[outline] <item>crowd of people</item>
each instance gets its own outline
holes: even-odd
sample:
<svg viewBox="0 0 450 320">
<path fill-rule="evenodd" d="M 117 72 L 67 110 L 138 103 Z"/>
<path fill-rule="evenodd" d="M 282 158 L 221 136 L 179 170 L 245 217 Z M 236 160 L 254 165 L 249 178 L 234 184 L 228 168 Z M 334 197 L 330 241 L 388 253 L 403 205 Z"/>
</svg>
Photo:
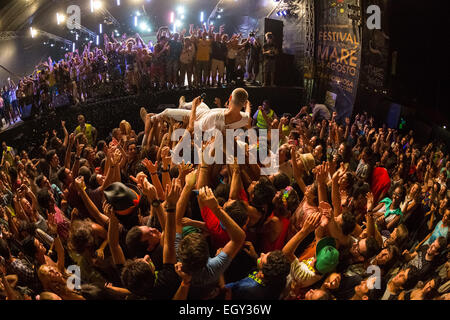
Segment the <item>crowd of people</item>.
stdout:
<svg viewBox="0 0 450 320">
<path fill-rule="evenodd" d="M 91 48 L 91 42 L 82 51 L 68 52 L 62 60 L 54 62 L 51 58 L 35 67 L 34 73 L 20 80 L 17 84 L 9 80 L 2 90 L 0 101 L 1 117 L 5 119 L 5 124 L 12 124 L 16 118 L 20 117 L 23 107 L 32 104 L 36 113 L 48 113 L 57 103 L 54 98 L 62 94 L 68 97 L 68 101 L 77 104 L 108 93 L 120 95 L 145 93 L 183 88 L 226 86 L 242 86 L 246 84 L 260 84 L 256 81 L 259 74 L 260 64 L 264 62 L 265 75 L 264 85 L 275 85 L 275 59 L 279 52 L 275 45 L 272 33 L 266 33 L 264 44 L 260 44 L 253 31 L 244 40 L 241 34 L 227 35 L 222 25 L 218 32 L 214 32 L 214 26 L 197 28 L 191 25 L 188 34 L 185 29 L 178 33 L 171 33 L 167 27 L 161 27 L 157 34 L 157 42 L 146 44 L 139 34 L 129 38 L 125 33 L 120 39 L 104 34 L 104 48 Z"/>
<path fill-rule="evenodd" d="M 323 300 L 448 300 L 450 296 L 450 257 L 447 244 L 450 219 L 449 192 L 450 160 L 444 145 L 431 142 L 424 146 L 417 144 L 413 133 L 375 125 L 374 118 L 360 113 L 340 124 L 336 120 L 337 114 L 314 102 L 300 109 L 297 114 L 283 114 L 280 118 L 267 102 L 255 109 L 245 89 L 237 88 L 224 108 L 209 109 L 199 96 L 189 104 L 181 97 L 179 109 L 166 109 L 162 114 L 150 114 L 142 107 L 140 116 L 145 126 L 144 132 L 135 132 L 128 122 L 123 121 L 106 137 L 97 137 L 95 126 L 102 119 L 87 119 L 82 115 L 77 116 L 78 126 L 70 134 L 64 121 L 43 142 L 35 159 L 3 142 L 0 177 L 1 208 L 0 269 L 0 291 L 2 299 L 71 300 L 116 300 L 127 299 L 174 300 L 197 299 L 231 300 L 242 299 Z M 245 141 L 246 163 L 209 164 L 202 155 L 215 138 L 191 147 L 191 154 L 200 151 L 199 163 L 175 162 L 174 157 L 179 145 L 194 133 L 196 128 L 206 131 L 210 129 L 267 129 L 269 141 L 275 128 L 280 130 L 279 145 L 276 153 L 269 153 L 267 157 L 278 157 L 279 163 L 274 174 L 262 176 L 263 162 L 249 162 L 249 150 L 260 145 Z M 170 139 L 175 129 L 184 129 L 184 135 L 176 139 Z M 64 137 L 57 137 L 60 129 L 64 131 Z"/>
</svg>

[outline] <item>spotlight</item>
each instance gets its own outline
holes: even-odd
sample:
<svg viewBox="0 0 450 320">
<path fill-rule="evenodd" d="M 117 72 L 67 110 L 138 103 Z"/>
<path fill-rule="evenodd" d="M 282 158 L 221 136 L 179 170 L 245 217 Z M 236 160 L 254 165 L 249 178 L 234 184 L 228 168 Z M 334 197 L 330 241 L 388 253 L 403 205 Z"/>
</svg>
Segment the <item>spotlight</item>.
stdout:
<svg viewBox="0 0 450 320">
<path fill-rule="evenodd" d="M 102 2 L 100 1 L 93 1 L 93 7 L 94 11 L 97 10 L 99 10 L 102 6 Z"/>
<path fill-rule="evenodd" d="M 57 18 L 57 24 L 60 25 L 60 23 L 64 22 L 65 20 L 65 16 L 62 14 L 58 13 L 56 14 Z"/>
<path fill-rule="evenodd" d="M 139 27 L 142 31 L 146 31 L 148 28 L 148 26 L 146 22 L 141 22 L 139 26 Z"/>
<path fill-rule="evenodd" d="M 97 35 L 96 38 L 96 44 L 98 47 L 99 43 L 99 35 Z"/>
<path fill-rule="evenodd" d="M 200 14 L 200 22 L 203 22 L 204 20 L 204 14 L 203 10 Z"/>
<path fill-rule="evenodd" d="M 75 52 L 75 43 L 72 43 L 72 52 Z"/>
<path fill-rule="evenodd" d="M 179 6 L 176 11 L 177 11 L 177 13 L 181 15 L 185 13 L 185 8 L 181 6 Z"/>
<path fill-rule="evenodd" d="M 169 19 L 170 23 L 174 23 L 175 18 L 175 14 L 172 10 L 170 13 L 170 18 Z"/>
<path fill-rule="evenodd" d="M 99 24 L 99 30 L 100 34 L 104 33 L 102 31 L 102 24 Z"/>
<path fill-rule="evenodd" d="M 219 16 L 216 18 L 221 19 L 221 15 L 217 15 Z"/>
<path fill-rule="evenodd" d="M 136 15 L 134 18 L 134 26 L 137 27 L 138 25 L 138 18 Z"/>
<path fill-rule="evenodd" d="M 141 16 L 140 12 L 138 10 L 136 13 L 136 16 Z"/>
<path fill-rule="evenodd" d="M 117 0 L 117 6 L 120 6 L 121 2 L 120 4 L 120 0 Z"/>
<path fill-rule="evenodd" d="M 30 27 L 30 29 L 31 37 L 34 38 L 37 34 L 37 30 L 33 29 L 33 27 Z"/>
</svg>

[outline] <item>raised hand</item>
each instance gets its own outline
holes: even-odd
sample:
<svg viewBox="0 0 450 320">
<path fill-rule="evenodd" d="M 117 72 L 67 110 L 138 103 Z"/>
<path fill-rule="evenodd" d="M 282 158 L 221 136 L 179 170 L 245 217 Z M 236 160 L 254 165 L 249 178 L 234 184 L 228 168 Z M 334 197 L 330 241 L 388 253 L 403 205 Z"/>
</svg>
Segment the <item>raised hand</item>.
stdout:
<svg viewBox="0 0 450 320">
<path fill-rule="evenodd" d="M 157 172 L 157 167 L 158 163 L 157 161 L 154 163 L 146 158 L 142 161 L 142 164 L 146 167 L 150 174 L 153 174 Z"/>
<path fill-rule="evenodd" d="M 154 201 L 152 200 L 158 199 L 157 196 L 157 191 L 155 187 L 145 178 L 143 181 L 143 192 L 147 197 L 149 201 Z"/>
<path fill-rule="evenodd" d="M 258 256 L 254 247 L 251 241 L 245 241 L 243 248 L 244 251 L 250 256 L 254 258 L 258 258 Z"/>
<path fill-rule="evenodd" d="M 330 220 L 331 218 L 332 220 L 332 207 L 326 202 L 322 201 L 319 205 L 319 212 L 321 213 L 320 222 L 320 226 L 325 227 L 327 226 Z"/>
<path fill-rule="evenodd" d="M 193 167 L 194 166 L 190 163 L 185 164 L 184 159 L 179 165 L 179 169 L 180 175 L 179 173 L 180 178 L 186 177 L 186 176 L 194 170 Z"/>
<path fill-rule="evenodd" d="M 141 189 L 143 188 L 143 183 L 145 178 L 146 180 L 147 176 L 144 172 L 139 172 L 135 177 L 131 175 L 130 174 L 130 179 L 134 182 L 135 182 L 137 186 Z"/>
<path fill-rule="evenodd" d="M 86 189 L 85 183 L 84 181 L 84 177 L 82 176 L 80 176 L 75 179 L 75 185 L 78 190 L 78 191 L 82 191 Z"/>
<path fill-rule="evenodd" d="M 48 215 L 47 221 L 47 225 L 50 232 L 50 233 L 54 235 L 57 234 L 57 226 L 55 218 L 55 214 L 52 214 L 47 212 L 47 217 Z"/>
<path fill-rule="evenodd" d="M 368 212 L 372 210 L 374 202 L 374 197 L 372 193 L 373 192 L 368 192 L 367 195 L 367 208 Z"/>
<path fill-rule="evenodd" d="M 103 210 L 103 214 L 109 217 L 110 218 L 115 215 L 112 213 L 114 212 L 112 206 L 108 202 L 104 201 L 103 204 L 102 208 Z"/>
<path fill-rule="evenodd" d="M 175 264 L 175 271 L 180 278 L 181 278 L 183 283 L 186 284 L 190 284 L 191 280 L 192 280 L 192 276 L 186 273 L 182 270 L 182 264 L 183 263 L 179 262 Z"/>
<path fill-rule="evenodd" d="M 185 179 L 186 185 L 188 185 L 190 187 L 194 187 L 194 186 L 196 183 L 197 175 L 197 171 L 195 170 L 186 175 Z"/>
<path fill-rule="evenodd" d="M 203 204 L 205 206 L 209 208 L 213 211 L 218 208 L 219 208 L 219 204 L 212 191 L 209 187 L 204 187 L 199 190 L 199 199 Z"/>
<path fill-rule="evenodd" d="M 317 211 L 311 214 L 309 214 L 302 227 L 301 231 L 305 233 L 309 234 L 315 230 L 320 224 L 321 220 L 321 213 Z"/>
<path fill-rule="evenodd" d="M 182 189 L 180 184 L 176 183 L 176 178 L 172 179 L 172 183 L 170 187 L 168 186 L 170 185 L 166 185 L 166 201 L 170 206 L 175 207 L 177 202 L 180 197 Z"/>
</svg>

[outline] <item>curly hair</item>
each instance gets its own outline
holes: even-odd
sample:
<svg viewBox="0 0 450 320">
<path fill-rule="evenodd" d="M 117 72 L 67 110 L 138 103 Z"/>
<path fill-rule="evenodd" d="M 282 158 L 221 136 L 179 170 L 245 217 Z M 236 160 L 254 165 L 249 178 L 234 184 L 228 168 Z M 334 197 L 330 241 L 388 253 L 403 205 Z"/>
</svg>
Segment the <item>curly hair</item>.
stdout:
<svg viewBox="0 0 450 320">
<path fill-rule="evenodd" d="M 209 258 L 209 247 L 207 242 L 203 235 L 199 233 L 191 233 L 185 237 L 181 240 L 178 247 L 177 252 L 178 259 L 182 262 L 183 267 L 183 271 L 187 273 L 191 273 L 199 270 L 205 267 L 207 262 Z"/>
<path fill-rule="evenodd" d="M 262 270 L 264 277 L 264 281 L 267 286 L 275 287 L 280 288 L 284 287 L 286 282 L 286 278 L 290 271 L 290 262 L 281 250 L 277 250 L 270 253 L 267 257 L 267 262 L 263 265 Z"/>
<path fill-rule="evenodd" d="M 84 252 L 87 249 L 92 249 L 94 246 L 94 240 L 92 228 L 90 224 L 85 221 L 77 220 L 73 222 L 72 227 L 69 234 L 69 248 L 80 254 Z"/>
<path fill-rule="evenodd" d="M 122 282 L 125 287 L 133 293 L 139 296 L 146 297 L 151 296 L 155 280 L 155 276 L 153 272 L 148 263 L 142 260 L 128 260 L 125 264 L 122 270 L 121 277 Z"/>
</svg>

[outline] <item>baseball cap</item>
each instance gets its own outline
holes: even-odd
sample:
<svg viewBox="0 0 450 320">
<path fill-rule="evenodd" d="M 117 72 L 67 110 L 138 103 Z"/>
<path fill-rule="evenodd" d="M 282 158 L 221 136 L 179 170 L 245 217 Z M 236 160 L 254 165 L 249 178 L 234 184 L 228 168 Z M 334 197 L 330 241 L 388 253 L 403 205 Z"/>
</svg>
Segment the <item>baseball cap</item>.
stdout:
<svg viewBox="0 0 450 320">
<path fill-rule="evenodd" d="M 322 274 L 327 274 L 335 269 L 339 261 L 339 252 L 336 248 L 336 242 L 334 238 L 330 237 L 325 237 L 318 242 L 316 246 L 316 260 L 315 267 L 318 272 Z"/>
</svg>

